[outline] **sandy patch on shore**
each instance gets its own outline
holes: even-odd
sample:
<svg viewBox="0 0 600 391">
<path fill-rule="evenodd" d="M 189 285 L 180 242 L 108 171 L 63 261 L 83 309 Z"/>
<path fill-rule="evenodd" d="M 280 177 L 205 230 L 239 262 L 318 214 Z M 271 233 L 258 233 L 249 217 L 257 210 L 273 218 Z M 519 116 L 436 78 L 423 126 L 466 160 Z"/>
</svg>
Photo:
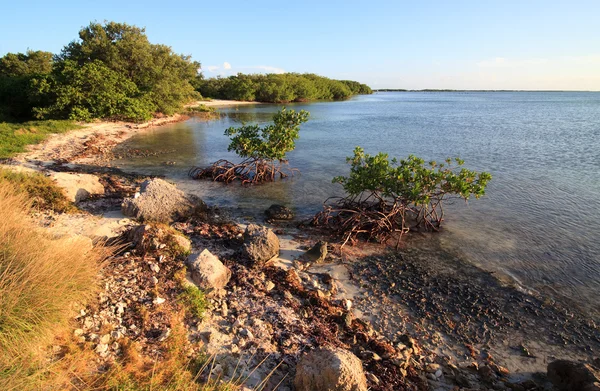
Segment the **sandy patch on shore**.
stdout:
<svg viewBox="0 0 600 391">
<path fill-rule="evenodd" d="M 246 101 L 224 100 L 214 99 L 210 101 L 198 101 L 185 106 L 187 107 L 196 106 L 202 104 L 208 107 L 225 107 L 245 105 L 259 105 L 265 103 L 260 102 L 250 101 Z"/>
</svg>

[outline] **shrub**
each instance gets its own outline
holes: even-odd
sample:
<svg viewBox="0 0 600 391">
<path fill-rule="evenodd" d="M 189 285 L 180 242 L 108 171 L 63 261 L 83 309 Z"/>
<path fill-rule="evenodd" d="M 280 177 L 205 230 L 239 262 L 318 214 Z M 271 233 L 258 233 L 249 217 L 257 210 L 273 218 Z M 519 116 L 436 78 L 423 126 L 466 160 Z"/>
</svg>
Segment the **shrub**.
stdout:
<svg viewBox="0 0 600 391">
<path fill-rule="evenodd" d="M 287 164 L 286 154 L 295 148 L 295 142 L 299 136 L 300 125 L 308 120 L 309 113 L 303 110 L 299 112 L 283 108 L 273 116 L 273 123 L 262 128 L 257 125 L 244 125 L 238 128 L 230 127 L 224 133 L 232 139 L 227 151 L 233 151 L 244 160 L 238 165 L 225 160 L 218 161 L 206 169 L 193 168 L 190 172 L 191 176 L 195 178 L 212 177 L 213 180 L 229 183 L 239 178 L 245 184 L 258 183 L 275 180 L 276 175 L 283 177 L 287 176 L 283 171 L 283 164 Z"/>
<path fill-rule="evenodd" d="M 458 158 L 446 159 L 444 163 L 439 164 L 433 160 L 427 163 L 422 159 L 412 155 L 405 159 L 398 160 L 394 158 L 390 161 L 387 154 L 379 153 L 373 156 L 364 153 L 363 148 L 357 147 L 354 151 L 354 156 L 346 158 L 351 167 L 350 175 L 335 177 L 332 182 L 342 184 L 347 196 L 336 201 L 314 217 L 313 223 L 317 225 L 327 225 L 347 240 L 361 235 L 379 241 L 386 241 L 393 233 L 403 234 L 411 230 L 421 228 L 428 231 L 437 231 L 444 218 L 443 202 L 451 198 L 461 198 L 466 201 L 472 196 L 479 198 L 485 194 L 485 189 L 492 176 L 486 172 L 479 173 L 463 168 L 464 161 Z"/>
</svg>

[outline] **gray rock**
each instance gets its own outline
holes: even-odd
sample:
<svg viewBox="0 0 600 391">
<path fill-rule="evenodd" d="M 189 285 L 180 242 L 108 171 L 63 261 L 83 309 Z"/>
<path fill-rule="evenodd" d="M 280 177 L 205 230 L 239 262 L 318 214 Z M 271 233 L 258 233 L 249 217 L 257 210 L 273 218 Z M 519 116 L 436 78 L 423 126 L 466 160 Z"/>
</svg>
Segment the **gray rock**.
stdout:
<svg viewBox="0 0 600 391">
<path fill-rule="evenodd" d="M 279 240 L 272 230 L 265 227 L 252 224 L 249 224 L 244 233 L 244 240 L 243 251 L 248 258 L 252 261 L 254 265 L 261 265 L 279 254 Z"/>
<path fill-rule="evenodd" d="M 122 204 L 122 213 L 126 216 L 135 218 L 142 222 L 151 221 L 165 223 L 169 223 L 187 218 L 196 213 L 207 209 L 203 201 L 196 197 L 191 195 L 187 195 L 173 185 L 161 179 L 151 179 L 142 183 L 139 194 L 137 192 L 134 198 L 125 199 Z"/>
<path fill-rule="evenodd" d="M 192 279 L 197 286 L 204 290 L 218 290 L 223 288 L 228 282 L 231 276 L 231 271 L 215 256 L 207 249 L 206 249 L 199 253 L 192 254 L 187 258 L 187 262 L 191 275 Z"/>
<path fill-rule="evenodd" d="M 592 366 L 588 364 L 575 362 L 566 360 L 557 360 L 550 363 L 547 368 L 547 375 L 557 389 L 561 391 L 600 391 L 600 372 Z"/>
<path fill-rule="evenodd" d="M 327 242 L 322 241 L 318 241 L 313 247 L 300 256 L 300 259 L 306 261 L 316 263 L 323 263 L 327 255 Z"/>
<path fill-rule="evenodd" d="M 367 380 L 360 359 L 350 352 L 342 349 L 337 348 L 331 349 L 327 348 L 312 351 L 301 358 L 297 366 L 294 382 L 296 391 L 367 391 Z"/>
<path fill-rule="evenodd" d="M 273 204 L 265 212 L 266 217 L 270 220 L 292 220 L 294 217 L 294 212 L 290 209 L 282 205 Z"/>
</svg>

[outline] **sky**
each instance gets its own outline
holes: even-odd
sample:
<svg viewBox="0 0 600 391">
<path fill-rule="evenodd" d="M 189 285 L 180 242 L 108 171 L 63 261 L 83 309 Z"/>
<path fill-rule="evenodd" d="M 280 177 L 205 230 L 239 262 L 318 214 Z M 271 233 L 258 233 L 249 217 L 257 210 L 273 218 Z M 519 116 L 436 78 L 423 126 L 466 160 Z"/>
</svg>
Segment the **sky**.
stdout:
<svg viewBox="0 0 600 391">
<path fill-rule="evenodd" d="M 376 88 L 518 89 L 535 90 L 600 90 L 600 0 L 531 0 L 477 1 L 443 0 L 403 1 L 307 0 L 303 1 L 219 0 L 170 3 L 152 0 L 136 1 L 0 0 L 0 55 L 10 52 L 23 52 L 29 49 L 57 52 L 76 37 L 79 30 L 91 22 L 116 21 L 144 27 L 151 42 L 170 45 L 177 53 L 190 55 L 202 64 L 202 71 L 206 77 L 244 73 L 288 72 L 315 73 L 333 78 L 357 80 Z"/>
</svg>

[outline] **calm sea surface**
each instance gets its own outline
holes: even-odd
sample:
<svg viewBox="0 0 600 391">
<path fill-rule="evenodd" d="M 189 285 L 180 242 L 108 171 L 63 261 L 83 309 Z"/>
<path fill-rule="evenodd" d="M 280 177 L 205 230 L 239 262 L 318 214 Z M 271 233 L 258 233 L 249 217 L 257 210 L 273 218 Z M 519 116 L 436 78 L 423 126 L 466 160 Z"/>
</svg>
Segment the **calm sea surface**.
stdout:
<svg viewBox="0 0 600 391">
<path fill-rule="evenodd" d="M 236 208 L 241 215 L 255 215 L 274 202 L 289 205 L 303 216 L 317 212 L 327 197 L 341 194 L 341 186 L 331 184 L 331 177 L 349 172 L 344 157 L 351 155 L 355 146 L 360 145 L 369 153 L 385 152 L 397 157 L 415 154 L 426 159 L 440 160 L 450 156 L 459 156 L 465 160 L 465 167 L 492 172 L 493 178 L 483 199 L 452 205 L 446 217 L 446 229 L 438 236 L 445 246 L 486 269 L 508 274 L 525 287 L 588 303 L 589 309 L 600 310 L 597 298 L 600 293 L 600 93 L 523 92 L 503 93 L 382 93 L 357 97 L 349 101 L 289 105 L 296 109 L 310 110 L 311 118 L 302 127 L 295 151 L 289 154 L 290 165 L 301 170 L 301 175 L 284 181 L 251 188 L 244 188 L 185 179 L 190 166 L 205 166 L 221 158 L 236 160 L 235 155 L 227 152 L 228 139 L 222 133 L 228 126 L 238 126 L 243 122 L 267 122 L 278 109 L 276 105 L 247 106 L 223 110 L 228 115 L 220 120 L 209 122 L 194 120 L 158 128 L 133 138 L 123 145 L 123 149 L 142 149 L 163 153 L 152 157 L 116 160 L 113 164 L 130 171 L 165 175 L 178 182 L 184 189 L 201 195 L 207 202 Z M 175 165 L 165 165 L 165 161 L 175 161 Z"/>
</svg>

